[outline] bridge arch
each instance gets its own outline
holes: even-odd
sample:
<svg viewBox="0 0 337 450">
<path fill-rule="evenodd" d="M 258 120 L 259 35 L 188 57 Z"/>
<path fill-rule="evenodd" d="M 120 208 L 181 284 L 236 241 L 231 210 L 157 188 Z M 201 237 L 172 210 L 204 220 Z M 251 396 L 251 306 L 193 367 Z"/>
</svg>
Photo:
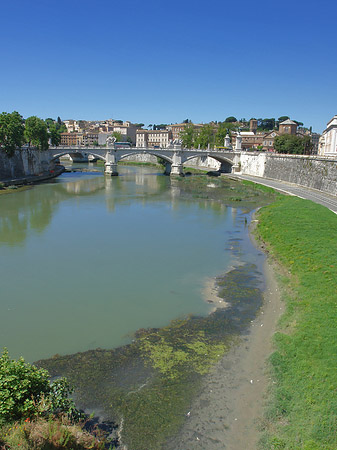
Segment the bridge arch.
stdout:
<svg viewBox="0 0 337 450">
<path fill-rule="evenodd" d="M 119 157 L 121 158 L 117 159 L 120 161 L 130 156 L 133 156 L 137 154 L 149 154 L 153 156 L 161 158 L 167 162 L 167 163 L 172 164 L 172 159 L 166 155 L 160 154 L 157 152 L 146 150 L 147 151 L 141 150 L 137 151 L 133 150 L 133 151 L 124 154 Z"/>
<path fill-rule="evenodd" d="M 102 160 L 105 162 L 106 162 L 106 158 L 103 156 L 99 154 L 97 154 L 92 151 L 84 149 L 80 151 L 71 150 L 71 148 L 68 148 L 68 149 L 58 152 L 60 153 L 55 154 L 51 157 L 51 161 L 53 161 L 65 155 L 70 154 L 74 154 L 78 153 L 81 154 L 85 153 L 89 155 L 91 155 L 98 159 Z"/>
<path fill-rule="evenodd" d="M 207 154 L 207 157 L 211 158 L 215 160 L 221 164 L 219 171 L 226 173 L 231 173 L 234 162 L 230 159 L 224 156 L 220 155 Z M 201 157 L 202 156 L 196 154 L 194 155 L 189 156 L 184 160 L 184 164 L 189 161 L 195 158 Z"/>
</svg>

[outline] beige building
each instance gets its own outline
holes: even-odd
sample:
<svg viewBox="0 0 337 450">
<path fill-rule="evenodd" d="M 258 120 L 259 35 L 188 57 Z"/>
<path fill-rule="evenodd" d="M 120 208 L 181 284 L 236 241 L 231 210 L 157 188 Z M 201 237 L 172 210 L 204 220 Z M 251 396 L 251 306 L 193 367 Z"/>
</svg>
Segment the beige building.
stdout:
<svg viewBox="0 0 337 450">
<path fill-rule="evenodd" d="M 60 145 L 63 146 L 73 146 L 82 145 L 83 141 L 83 133 L 62 133 L 60 134 L 61 138 Z"/>
<path fill-rule="evenodd" d="M 263 145 L 263 143 L 264 133 L 255 133 L 252 131 L 248 131 L 250 132 L 240 132 L 240 135 L 242 139 L 241 147 L 244 151 L 248 149 L 253 148 L 257 149 L 258 147 Z M 232 138 L 232 143 L 233 143 L 237 135 L 237 133 L 232 133 L 233 137 Z"/>
<path fill-rule="evenodd" d="M 273 151 L 274 149 L 274 141 L 275 137 L 280 136 L 281 133 L 279 131 L 275 130 L 272 130 L 268 133 L 264 134 L 263 139 L 263 143 L 262 143 L 264 152 L 265 151 Z"/>
<path fill-rule="evenodd" d="M 318 154 L 324 156 L 333 156 L 337 157 L 337 114 L 327 123 L 327 128 L 323 131 L 322 135 L 319 140 L 319 147 Z"/>
<path fill-rule="evenodd" d="M 136 135 L 136 147 L 167 148 L 172 138 L 172 132 L 169 130 L 137 130 Z"/>
</svg>

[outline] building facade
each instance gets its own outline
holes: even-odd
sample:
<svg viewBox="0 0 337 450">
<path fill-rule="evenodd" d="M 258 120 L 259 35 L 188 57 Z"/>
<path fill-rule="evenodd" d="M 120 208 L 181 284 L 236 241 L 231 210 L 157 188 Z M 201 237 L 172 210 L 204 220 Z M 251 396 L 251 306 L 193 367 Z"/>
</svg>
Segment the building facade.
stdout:
<svg viewBox="0 0 337 450">
<path fill-rule="evenodd" d="M 82 145 L 83 143 L 83 133 L 67 133 L 65 132 L 60 134 L 61 138 L 60 145 L 63 146 L 73 146 Z"/>
<path fill-rule="evenodd" d="M 318 154 L 324 156 L 333 156 L 337 157 L 337 114 L 327 123 L 327 128 L 323 131 L 322 135 L 319 140 L 319 149 Z"/>
<path fill-rule="evenodd" d="M 167 148 L 172 138 L 172 134 L 171 130 L 137 130 L 136 135 L 136 147 L 141 147 L 162 148 Z"/>
<path fill-rule="evenodd" d="M 282 134 L 287 134 L 296 135 L 297 129 L 297 123 L 289 119 L 287 119 L 279 124 L 279 133 Z"/>
</svg>

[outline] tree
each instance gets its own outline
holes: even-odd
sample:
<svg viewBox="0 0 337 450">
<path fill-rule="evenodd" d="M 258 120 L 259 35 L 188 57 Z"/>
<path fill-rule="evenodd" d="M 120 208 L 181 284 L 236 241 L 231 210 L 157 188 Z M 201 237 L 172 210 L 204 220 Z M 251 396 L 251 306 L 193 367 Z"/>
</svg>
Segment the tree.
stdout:
<svg viewBox="0 0 337 450">
<path fill-rule="evenodd" d="M 226 122 L 231 122 L 229 123 L 237 122 L 237 120 L 234 116 L 230 116 L 226 118 L 225 121 Z"/>
<path fill-rule="evenodd" d="M 304 125 L 303 122 L 301 122 L 294 120 L 294 122 L 298 125 L 296 126 L 302 127 Z"/>
<path fill-rule="evenodd" d="M 259 130 L 266 130 L 268 131 L 274 129 L 276 121 L 275 122 L 275 118 L 269 118 L 271 119 L 265 118 L 267 119 L 258 119 L 258 126 Z"/>
<path fill-rule="evenodd" d="M 117 142 L 121 142 L 122 140 L 122 134 L 120 132 L 116 132 L 116 131 L 112 133 L 112 136 L 115 137 Z"/>
<path fill-rule="evenodd" d="M 23 118 L 18 112 L 14 111 L 15 112 L 9 113 L 4 112 L 0 114 L 0 149 L 4 151 L 9 155 L 13 155 L 14 151 L 22 146 L 24 142 L 24 131 Z"/>
<path fill-rule="evenodd" d="M 215 136 L 215 141 L 216 145 L 220 146 L 224 146 L 224 140 L 228 132 L 230 133 L 229 128 L 226 123 L 227 122 L 222 122 L 224 123 L 220 123 L 216 133 Z M 230 124 L 230 125 L 234 126 L 231 124 Z"/>
<path fill-rule="evenodd" d="M 48 132 L 47 125 L 43 120 L 35 116 L 30 116 L 32 117 L 27 118 L 25 124 L 25 137 L 30 146 L 31 145 L 36 146 L 40 150 L 44 150 L 48 149 L 49 145 L 48 144 L 49 136 Z"/>
<path fill-rule="evenodd" d="M 312 144 L 310 136 L 304 136 L 304 137 L 293 135 L 285 135 L 287 134 L 275 137 L 274 142 L 274 148 L 276 152 L 286 154 L 309 154 L 312 149 Z"/>
<path fill-rule="evenodd" d="M 196 131 L 193 124 L 188 124 L 180 133 L 180 138 L 182 142 L 183 147 L 188 148 L 193 148 L 195 143 L 196 133 Z"/>
<path fill-rule="evenodd" d="M 53 123 L 50 124 L 48 128 L 49 128 L 49 134 L 52 147 L 53 146 L 57 146 L 60 144 L 61 140 L 61 134 L 60 130 L 57 129 L 57 125 L 59 124 L 53 122 Z"/>
<path fill-rule="evenodd" d="M 197 136 L 195 140 L 195 145 L 199 147 L 199 144 L 201 149 L 205 149 L 207 148 L 209 144 L 213 144 L 214 142 L 214 128 L 209 124 L 205 124 L 199 131 Z"/>
<path fill-rule="evenodd" d="M 280 123 L 286 120 L 290 119 L 290 117 L 288 116 L 282 116 L 278 118 L 278 123 Z"/>
</svg>

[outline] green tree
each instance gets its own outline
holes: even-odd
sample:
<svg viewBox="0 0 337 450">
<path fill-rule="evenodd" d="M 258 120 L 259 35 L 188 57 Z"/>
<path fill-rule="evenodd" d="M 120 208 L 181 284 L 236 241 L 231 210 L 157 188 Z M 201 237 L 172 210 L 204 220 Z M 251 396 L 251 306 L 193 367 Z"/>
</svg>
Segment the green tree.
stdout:
<svg viewBox="0 0 337 450">
<path fill-rule="evenodd" d="M 307 154 L 311 153 L 312 148 L 312 144 L 310 136 L 304 136 L 304 137 L 293 135 L 289 135 L 285 134 L 280 136 L 275 137 L 274 142 L 274 148 L 276 152 L 286 154 Z"/>
<path fill-rule="evenodd" d="M 229 128 L 225 122 L 219 124 L 217 131 L 215 135 L 215 141 L 216 145 L 221 146 L 225 145 L 224 144 L 224 140 L 228 131 L 230 134 Z"/>
<path fill-rule="evenodd" d="M 195 144 L 196 132 L 196 131 L 193 124 L 188 124 L 184 129 L 184 130 L 180 132 L 180 138 L 182 142 L 183 147 L 188 148 L 193 148 Z"/>
<path fill-rule="evenodd" d="M 207 148 L 209 144 L 214 144 L 214 128 L 209 124 L 205 124 L 199 131 L 195 140 L 195 145 L 197 146 L 201 145 L 200 146 L 201 149 L 205 149 Z"/>
<path fill-rule="evenodd" d="M 18 112 L 14 111 L 15 112 L 9 113 L 4 112 L 0 114 L 0 149 L 4 151 L 9 155 L 12 155 L 16 149 L 21 147 L 24 142 L 24 131 L 23 118 Z"/>
<path fill-rule="evenodd" d="M 229 123 L 237 122 L 237 118 L 233 116 L 230 116 L 226 118 L 225 121 L 226 122 L 231 122 Z"/>
<path fill-rule="evenodd" d="M 122 134 L 119 132 L 114 132 L 113 131 L 112 136 L 115 137 L 117 142 L 121 142 L 122 140 Z"/>
<path fill-rule="evenodd" d="M 275 118 L 269 118 L 271 119 L 265 118 L 267 119 L 258 119 L 258 129 L 268 131 L 274 129 L 276 123 Z"/>
<path fill-rule="evenodd" d="M 30 146 L 31 144 L 36 147 L 40 150 L 45 150 L 49 147 L 48 143 L 49 137 L 47 125 L 43 120 L 35 116 L 30 116 L 32 117 L 27 118 L 25 124 L 25 137 Z"/>
<path fill-rule="evenodd" d="M 278 118 L 278 123 L 280 123 L 286 120 L 290 119 L 290 117 L 288 116 L 282 116 Z"/>
<path fill-rule="evenodd" d="M 53 122 L 54 123 L 50 123 L 49 128 L 49 134 L 52 147 L 53 146 L 57 146 L 60 144 L 61 140 L 61 132 L 57 127 L 58 124 Z"/>
</svg>

